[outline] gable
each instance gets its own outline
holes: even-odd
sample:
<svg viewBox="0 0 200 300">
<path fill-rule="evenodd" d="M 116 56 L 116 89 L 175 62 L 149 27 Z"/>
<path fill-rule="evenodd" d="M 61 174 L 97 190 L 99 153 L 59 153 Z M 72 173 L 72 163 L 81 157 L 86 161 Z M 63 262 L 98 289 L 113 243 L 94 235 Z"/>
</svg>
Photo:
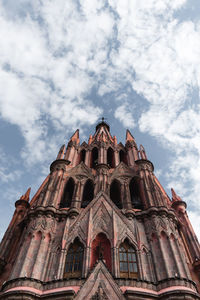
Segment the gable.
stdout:
<svg viewBox="0 0 200 300">
<path fill-rule="evenodd" d="M 98 299 L 111 300 L 109 299 L 116 300 L 125 300 L 125 299 L 120 289 L 114 280 L 106 267 L 102 261 L 100 260 L 94 268 L 90 274 L 86 281 L 81 288 L 75 298 L 75 300 L 81 300 L 85 299 L 89 300 Z"/>
<path fill-rule="evenodd" d="M 102 232 L 106 234 L 107 237 L 110 241 L 112 246 L 116 246 L 119 241 L 126 237 L 128 237 L 133 244 L 137 246 L 136 231 L 136 223 L 134 219 L 128 220 L 126 216 L 122 214 L 122 213 L 109 198 L 104 192 L 100 192 L 91 202 L 86 208 L 82 210 L 80 214 L 69 228 L 67 240 L 70 244 L 74 239 L 75 237 L 79 237 L 84 244 L 89 246 L 98 233 Z M 112 233 L 115 232 L 115 234 Z"/>
<path fill-rule="evenodd" d="M 81 177 L 93 178 L 93 176 L 90 168 L 86 166 L 84 162 L 81 162 L 81 163 L 69 171 L 69 176 L 73 176 L 78 178 Z"/>
<path fill-rule="evenodd" d="M 127 166 L 124 162 L 120 162 L 120 163 L 114 170 L 111 177 L 111 180 L 115 178 L 116 177 L 132 177 L 136 175 L 136 174 L 135 170 L 132 169 Z"/>
</svg>

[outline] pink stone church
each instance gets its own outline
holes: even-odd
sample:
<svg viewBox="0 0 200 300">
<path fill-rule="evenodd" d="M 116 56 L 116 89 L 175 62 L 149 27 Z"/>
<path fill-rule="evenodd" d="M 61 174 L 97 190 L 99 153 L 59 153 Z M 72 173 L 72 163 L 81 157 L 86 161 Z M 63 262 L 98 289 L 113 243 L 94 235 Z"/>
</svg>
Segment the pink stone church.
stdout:
<svg viewBox="0 0 200 300">
<path fill-rule="evenodd" d="M 200 246 L 187 215 L 186 204 L 172 189 L 172 199 L 168 196 L 154 174 L 153 164 L 148 160 L 143 146 L 138 147 L 132 134 L 127 129 L 125 145 L 117 142 L 116 136 L 111 135 L 109 126 L 103 119 L 96 127 L 95 133 L 89 137 L 88 143 L 84 142 L 80 145 L 78 129 L 72 136 L 67 146 L 62 146 L 55 161 L 50 165 L 50 172 L 31 200 L 29 200 L 30 188 L 15 204 L 16 208 L 13 217 L 0 245 L 0 299 L 16 299 L 31 300 L 35 299 L 114 300 L 136 299 L 189 300 L 200 299 Z"/>
</svg>

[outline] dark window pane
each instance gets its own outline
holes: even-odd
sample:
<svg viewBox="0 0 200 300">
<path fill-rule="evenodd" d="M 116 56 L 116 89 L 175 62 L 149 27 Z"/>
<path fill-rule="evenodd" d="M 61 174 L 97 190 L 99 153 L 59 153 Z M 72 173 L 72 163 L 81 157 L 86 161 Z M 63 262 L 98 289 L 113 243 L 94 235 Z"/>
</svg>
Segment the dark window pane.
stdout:
<svg viewBox="0 0 200 300">
<path fill-rule="evenodd" d="M 133 263 L 129 263 L 129 270 L 130 272 L 134 272 L 134 267 Z"/>
<path fill-rule="evenodd" d="M 137 264 L 134 264 L 134 271 L 136 274 L 138 270 L 137 269 Z"/>
<path fill-rule="evenodd" d="M 127 261 L 127 253 L 123 253 L 123 260 L 126 261 Z"/>
<path fill-rule="evenodd" d="M 123 272 L 128 272 L 128 264 L 125 262 L 121 262 L 120 265 L 120 271 Z"/>
<path fill-rule="evenodd" d="M 66 264 L 66 267 L 65 272 L 69 272 L 69 264 Z"/>
<path fill-rule="evenodd" d="M 123 264 L 123 270 L 124 272 L 128 272 L 128 265 L 125 261 Z"/>
<path fill-rule="evenodd" d="M 123 259 L 123 253 L 119 253 L 120 257 L 120 261 L 124 260 Z"/>
<path fill-rule="evenodd" d="M 133 258 L 131 253 L 128 253 L 128 261 L 133 261 L 133 259 L 131 258 Z"/>
</svg>

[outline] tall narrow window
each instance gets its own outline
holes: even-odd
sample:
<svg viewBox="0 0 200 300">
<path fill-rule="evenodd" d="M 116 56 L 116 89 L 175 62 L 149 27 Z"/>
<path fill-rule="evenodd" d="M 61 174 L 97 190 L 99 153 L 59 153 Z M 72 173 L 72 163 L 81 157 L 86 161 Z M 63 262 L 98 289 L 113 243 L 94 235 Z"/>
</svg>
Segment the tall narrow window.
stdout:
<svg viewBox="0 0 200 300">
<path fill-rule="evenodd" d="M 98 163 L 98 150 L 95 146 L 92 151 L 91 163 L 91 167 L 94 168 L 95 168 L 95 167 Z"/>
<path fill-rule="evenodd" d="M 112 168 L 114 168 L 114 152 L 112 148 L 109 148 L 107 152 L 107 164 Z"/>
<path fill-rule="evenodd" d="M 91 259 L 90 268 L 93 268 L 94 265 L 98 260 L 102 259 L 106 264 L 109 270 L 111 271 L 111 264 L 112 266 L 111 259 L 111 246 L 110 241 L 109 241 L 104 233 L 99 233 L 93 241 L 91 247 Z"/>
<path fill-rule="evenodd" d="M 74 243 L 70 245 L 69 249 L 67 253 L 65 267 L 64 274 L 64 278 L 77 278 L 81 277 L 82 273 L 83 255 L 83 250 L 84 252 L 83 246 L 77 238 Z"/>
<path fill-rule="evenodd" d="M 121 190 L 119 181 L 115 180 L 114 180 L 111 185 L 110 190 L 110 197 L 111 199 L 119 209 L 122 209 L 121 196 Z"/>
<path fill-rule="evenodd" d="M 74 189 L 75 184 L 73 179 L 71 178 L 70 178 L 67 183 L 65 187 L 63 197 L 60 204 L 60 208 L 66 208 L 71 206 L 72 199 L 73 195 Z"/>
<path fill-rule="evenodd" d="M 120 273 L 120 277 L 125 278 L 137 278 L 138 276 L 138 271 L 136 254 L 135 249 L 131 246 L 127 240 L 119 246 L 119 261 Z"/>
<path fill-rule="evenodd" d="M 142 202 L 140 197 L 139 184 L 138 180 L 134 178 L 131 179 L 133 180 L 131 180 L 129 185 L 131 200 L 133 207 L 137 209 L 142 209 L 143 207 Z"/>
<path fill-rule="evenodd" d="M 84 149 L 82 149 L 80 153 L 80 163 L 81 161 L 85 163 L 86 150 Z"/>
<path fill-rule="evenodd" d="M 83 192 L 82 201 L 81 207 L 84 208 L 91 202 L 94 197 L 94 186 L 92 180 L 89 179 L 85 184 Z"/>
<path fill-rule="evenodd" d="M 123 163 L 127 164 L 127 160 L 126 153 L 122 150 L 120 150 L 119 154 L 120 158 L 120 162 L 125 162 Z"/>
</svg>

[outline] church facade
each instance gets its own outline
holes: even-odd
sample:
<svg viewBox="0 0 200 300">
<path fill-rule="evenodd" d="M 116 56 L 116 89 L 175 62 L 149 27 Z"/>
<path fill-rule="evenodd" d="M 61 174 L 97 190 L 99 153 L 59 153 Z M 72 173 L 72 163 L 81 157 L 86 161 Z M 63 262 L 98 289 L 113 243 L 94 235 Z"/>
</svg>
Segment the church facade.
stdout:
<svg viewBox="0 0 200 300">
<path fill-rule="evenodd" d="M 187 215 L 186 204 L 172 189 L 172 200 L 166 193 L 154 174 L 153 164 L 148 160 L 143 146 L 138 147 L 132 134 L 127 129 L 125 145 L 118 143 L 116 137 L 111 135 L 109 125 L 103 120 L 96 127 L 95 135 L 90 135 L 88 142 L 80 143 L 78 129 L 72 136 L 67 146 L 62 146 L 55 161 L 50 165 L 50 172 L 32 199 L 29 202 L 30 188 L 15 204 L 16 208 L 13 217 L 0 245 L 0 299 L 64 299 L 87 300 L 150 299 L 188 300 L 200 299 L 200 246 Z"/>
</svg>

